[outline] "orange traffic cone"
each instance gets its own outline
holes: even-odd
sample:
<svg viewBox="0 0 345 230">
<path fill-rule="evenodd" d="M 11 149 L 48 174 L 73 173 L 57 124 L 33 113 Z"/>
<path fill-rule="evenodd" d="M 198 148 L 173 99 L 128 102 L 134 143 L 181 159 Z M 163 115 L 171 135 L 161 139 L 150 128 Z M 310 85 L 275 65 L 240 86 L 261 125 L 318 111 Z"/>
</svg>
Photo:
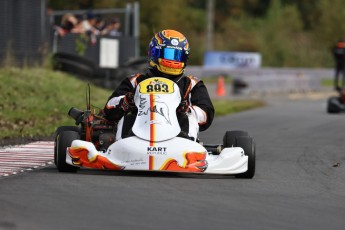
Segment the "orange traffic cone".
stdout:
<svg viewBox="0 0 345 230">
<path fill-rule="evenodd" d="M 225 86 L 224 76 L 220 76 L 218 79 L 217 87 L 216 91 L 216 95 L 222 97 L 226 95 Z"/>
</svg>

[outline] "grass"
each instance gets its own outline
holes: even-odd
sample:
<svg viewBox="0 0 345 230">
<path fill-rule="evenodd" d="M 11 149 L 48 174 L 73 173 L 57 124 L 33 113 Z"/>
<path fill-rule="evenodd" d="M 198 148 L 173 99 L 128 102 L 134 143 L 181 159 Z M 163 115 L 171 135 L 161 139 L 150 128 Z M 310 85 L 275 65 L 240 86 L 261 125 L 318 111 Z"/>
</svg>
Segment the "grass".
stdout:
<svg viewBox="0 0 345 230">
<path fill-rule="evenodd" d="M 332 79 L 322 79 L 321 82 L 321 86 L 328 87 L 333 87 L 334 83 L 334 80 Z"/>
<path fill-rule="evenodd" d="M 264 106 L 264 102 L 257 100 L 226 100 L 216 99 L 218 100 L 213 100 L 213 102 L 215 109 L 215 115 L 217 116 L 221 116 L 239 112 L 247 110 Z"/>
<path fill-rule="evenodd" d="M 62 73 L 39 68 L 31 69 L 5 68 L 7 69 L 0 69 L 0 125 L 1 127 L 0 138 L 17 137 L 50 136 L 58 126 L 65 125 L 74 125 L 73 120 L 66 115 L 71 106 L 83 109 L 87 106 L 85 100 L 86 83 L 75 78 Z M 104 90 L 95 86 L 91 86 L 91 100 L 93 104 L 99 107 L 103 107 L 106 99 L 110 95 L 110 91 Z"/>
<path fill-rule="evenodd" d="M 218 82 L 220 78 L 221 74 L 220 76 L 211 76 L 203 77 L 202 80 L 204 83 L 213 83 L 213 84 Z M 224 75 L 224 83 L 229 84 L 231 84 L 233 79 L 232 78 L 232 77 Z"/>
<path fill-rule="evenodd" d="M 1 130 L 0 135 L 0 139 L 22 137 L 48 137 L 52 135 L 57 127 L 64 125 L 74 125 L 74 121 L 66 114 L 72 106 L 82 109 L 86 109 L 86 82 L 80 80 L 70 75 L 63 73 L 40 68 L 30 68 L 22 69 L 9 67 L 0 70 L 0 124 Z M 262 106 L 262 102 L 256 101 L 238 101 L 214 100 L 216 115 L 223 115 Z M 91 85 L 91 99 L 92 105 L 99 108 L 103 108 L 105 103 L 112 91 L 107 90 Z"/>
</svg>

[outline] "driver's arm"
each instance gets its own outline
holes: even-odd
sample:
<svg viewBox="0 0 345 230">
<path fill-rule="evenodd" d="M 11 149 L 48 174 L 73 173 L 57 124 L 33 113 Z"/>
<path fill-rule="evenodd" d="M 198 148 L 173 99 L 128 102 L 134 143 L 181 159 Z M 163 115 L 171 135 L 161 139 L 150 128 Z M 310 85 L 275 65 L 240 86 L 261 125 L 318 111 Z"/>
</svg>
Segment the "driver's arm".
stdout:
<svg viewBox="0 0 345 230">
<path fill-rule="evenodd" d="M 122 107 L 121 104 L 126 94 L 130 92 L 134 93 L 134 88 L 130 80 L 130 78 L 127 78 L 123 80 L 119 86 L 112 94 L 108 99 L 108 100 L 104 108 L 104 113 L 107 120 L 117 121 L 121 119 L 125 112 Z"/>
<path fill-rule="evenodd" d="M 207 129 L 211 124 L 213 120 L 215 111 L 212 102 L 210 98 L 206 87 L 202 81 L 199 81 L 191 91 L 191 101 L 193 112 L 195 112 L 195 114 L 197 118 L 199 123 L 199 127 L 200 131 L 203 131 Z"/>
</svg>

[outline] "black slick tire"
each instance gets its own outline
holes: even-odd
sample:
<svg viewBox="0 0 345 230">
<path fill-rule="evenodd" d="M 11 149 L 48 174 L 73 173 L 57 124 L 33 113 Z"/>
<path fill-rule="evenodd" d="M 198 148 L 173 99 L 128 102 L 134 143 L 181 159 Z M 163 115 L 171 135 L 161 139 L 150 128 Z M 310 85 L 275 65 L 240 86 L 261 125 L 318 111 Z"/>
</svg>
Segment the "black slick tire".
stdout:
<svg viewBox="0 0 345 230">
<path fill-rule="evenodd" d="M 223 148 L 230 147 L 236 147 L 236 138 L 242 136 L 249 136 L 248 132 L 239 130 L 234 130 L 236 131 L 227 131 L 224 136 L 223 139 Z"/>
<path fill-rule="evenodd" d="M 72 131 L 80 133 L 80 128 L 77 126 L 61 126 L 57 128 L 54 134 L 54 163 L 57 167 L 56 161 L 57 161 L 56 157 L 57 159 L 57 138 L 59 134 L 63 131 Z"/>
<path fill-rule="evenodd" d="M 78 167 L 73 166 L 66 163 L 66 152 L 67 148 L 71 146 L 73 140 L 76 140 L 80 138 L 80 136 L 78 132 L 72 131 L 62 131 L 58 134 L 56 144 L 57 149 L 56 150 L 57 154 L 56 159 L 56 165 L 59 171 L 62 172 L 76 172 L 78 169 Z"/>
<path fill-rule="evenodd" d="M 241 136 L 236 138 L 236 147 L 241 147 L 244 151 L 244 153 L 247 157 L 248 155 L 248 169 L 246 172 L 235 175 L 235 177 L 240 178 L 252 179 L 254 177 L 255 173 L 256 158 L 255 151 L 255 144 L 253 138 L 249 137 L 250 136 L 244 137 L 246 136 Z"/>
</svg>

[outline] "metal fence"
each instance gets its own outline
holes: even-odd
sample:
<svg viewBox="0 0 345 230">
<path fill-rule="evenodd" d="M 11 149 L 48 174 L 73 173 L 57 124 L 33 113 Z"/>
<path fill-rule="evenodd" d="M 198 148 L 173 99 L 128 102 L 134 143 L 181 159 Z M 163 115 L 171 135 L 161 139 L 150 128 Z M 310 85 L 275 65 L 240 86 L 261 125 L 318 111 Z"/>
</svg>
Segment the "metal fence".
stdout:
<svg viewBox="0 0 345 230">
<path fill-rule="evenodd" d="M 89 41 L 90 36 L 83 34 L 71 33 L 62 37 L 55 33 L 53 39 L 53 54 L 66 54 L 73 59 L 76 59 L 71 61 L 77 61 L 83 59 L 93 64 L 96 68 L 101 67 L 99 63 L 101 51 L 100 46 L 100 42 L 104 37 L 113 40 L 117 40 L 119 44 L 119 50 L 105 50 L 105 52 L 112 53 L 116 52 L 116 55 L 120 65 L 125 64 L 128 60 L 139 57 L 139 3 L 136 2 L 133 4 L 128 3 L 125 8 L 103 9 L 96 9 L 92 10 L 92 13 L 100 16 L 102 20 L 106 20 L 115 16 L 120 19 L 122 36 L 114 38 L 107 36 L 101 36 L 97 35 L 93 43 Z M 59 25 L 62 16 L 68 13 L 71 13 L 81 19 L 89 10 L 73 10 L 69 11 L 63 10 L 65 11 L 56 11 L 51 13 L 50 18 L 50 23 L 53 25 Z M 113 68 L 118 68 L 115 64 Z"/>
<path fill-rule="evenodd" d="M 1 30 L 0 37 L 0 56 L 1 64 L 20 65 L 27 64 L 31 65 L 37 63 L 41 63 L 45 55 L 49 49 L 49 41 L 50 27 L 46 15 L 46 0 L 0 0 L 0 26 Z"/>
<path fill-rule="evenodd" d="M 0 0 L 0 24 L 1 28 L 0 39 L 0 65 L 28 65 L 41 64 L 45 57 L 52 51 L 54 52 L 54 44 L 58 44 L 54 35 L 53 25 L 59 25 L 61 16 L 68 12 L 77 15 L 85 14 L 86 10 L 72 11 L 47 11 L 47 0 Z M 127 4 L 126 8 L 112 9 L 101 9 L 93 10 L 94 13 L 104 15 L 120 15 L 122 20 L 124 37 L 130 37 L 131 41 L 131 49 L 135 53 L 131 56 L 139 57 L 139 3 L 136 2 L 132 4 Z"/>
<path fill-rule="evenodd" d="M 68 34 L 62 38 L 57 38 L 55 54 L 68 54 L 74 61 L 78 61 L 82 58 L 90 62 L 96 67 L 100 67 L 100 59 L 101 51 L 100 46 L 102 39 L 107 38 L 105 39 L 116 40 L 119 42 L 118 51 L 109 49 L 105 52 L 118 52 L 118 59 L 120 64 L 124 63 L 135 56 L 135 47 L 132 45 L 135 44 L 135 39 L 132 37 L 126 37 L 124 36 L 117 38 L 102 36 L 97 37 L 94 44 L 91 44 L 86 35 L 76 34 Z"/>
</svg>

